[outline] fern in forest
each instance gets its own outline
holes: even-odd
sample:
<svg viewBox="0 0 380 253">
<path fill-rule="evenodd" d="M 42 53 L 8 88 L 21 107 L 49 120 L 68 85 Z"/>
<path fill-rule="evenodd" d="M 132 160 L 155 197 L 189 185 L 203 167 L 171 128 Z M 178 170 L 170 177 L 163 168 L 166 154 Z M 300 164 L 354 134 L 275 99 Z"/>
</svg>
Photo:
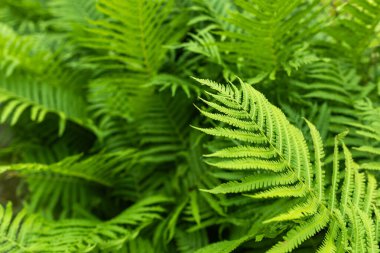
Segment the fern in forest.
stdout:
<svg viewBox="0 0 380 253">
<path fill-rule="evenodd" d="M 0 252 L 98 252 L 153 253 L 306 252 L 380 252 L 380 198 L 377 183 L 380 177 L 380 72 L 379 57 L 380 0 L 10 0 L 0 0 Z"/>
</svg>

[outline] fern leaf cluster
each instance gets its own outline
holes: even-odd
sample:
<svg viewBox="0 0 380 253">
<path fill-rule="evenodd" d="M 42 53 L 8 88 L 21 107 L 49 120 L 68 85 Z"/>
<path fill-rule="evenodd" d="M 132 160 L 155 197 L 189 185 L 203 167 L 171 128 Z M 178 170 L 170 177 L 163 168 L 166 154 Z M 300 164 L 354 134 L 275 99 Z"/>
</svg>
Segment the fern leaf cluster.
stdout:
<svg viewBox="0 0 380 253">
<path fill-rule="evenodd" d="M 199 128 L 202 132 L 227 139 L 226 147 L 206 156 L 213 160 L 208 162 L 211 166 L 225 170 L 234 171 L 238 170 L 251 171 L 247 176 L 238 181 L 232 180 L 224 183 L 208 191 L 215 194 L 242 193 L 246 196 L 256 200 L 278 198 L 293 198 L 288 200 L 293 202 L 293 207 L 263 222 L 266 226 L 270 222 L 286 222 L 293 221 L 294 225 L 289 230 L 281 241 L 272 247 L 268 252 L 287 252 L 293 250 L 303 242 L 324 229 L 334 232 L 327 233 L 319 250 L 323 252 L 328 243 L 334 245 L 336 251 L 344 250 L 350 247 L 364 247 L 363 243 L 373 250 L 378 250 L 377 240 L 373 233 L 375 229 L 375 222 L 370 223 L 375 212 L 372 205 L 376 200 L 376 181 L 373 175 L 362 172 L 353 160 L 352 155 L 343 141 L 336 137 L 333 155 L 334 159 L 329 169 L 324 164 L 325 153 L 321 138 L 315 126 L 308 121 L 314 154 L 313 162 L 304 136 L 299 130 L 289 123 L 283 113 L 276 107 L 270 104 L 263 95 L 247 84 L 241 83 L 240 89 L 235 86 L 225 86 L 205 80 L 199 80 L 202 84 L 212 87 L 218 94 L 209 94 L 216 99 L 217 103 L 205 101 L 215 112 L 201 112 L 210 118 L 228 124 L 234 128 L 227 131 L 224 127 L 206 128 Z M 366 227 L 362 232 L 366 239 L 349 229 L 360 229 L 354 226 Z M 343 149 L 344 161 L 344 166 L 339 165 L 339 148 Z M 331 181 L 325 180 L 327 172 L 331 173 Z M 300 218 L 305 221 L 299 223 Z M 373 199 L 362 198 L 366 196 Z M 277 208 L 282 209 L 281 204 Z"/>
<path fill-rule="evenodd" d="M 379 0 L 78 0 L 1 0 L 0 5 L 0 252 L 100 252 L 151 253 L 309 252 L 380 252 L 380 200 L 378 183 L 380 166 L 380 4 Z"/>
</svg>

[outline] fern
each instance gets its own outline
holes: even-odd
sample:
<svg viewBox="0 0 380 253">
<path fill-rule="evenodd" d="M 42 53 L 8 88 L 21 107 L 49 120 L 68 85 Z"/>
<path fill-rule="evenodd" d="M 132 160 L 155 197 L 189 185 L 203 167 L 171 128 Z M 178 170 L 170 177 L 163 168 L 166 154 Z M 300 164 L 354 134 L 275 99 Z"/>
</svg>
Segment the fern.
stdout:
<svg viewBox="0 0 380 253">
<path fill-rule="evenodd" d="M 29 205 L 30 210 L 46 209 L 45 213 L 50 216 L 59 208 L 65 209 L 66 215 L 75 211 L 76 204 L 83 207 L 95 206 L 93 205 L 99 201 L 96 201 L 96 196 L 91 193 L 90 189 L 96 187 L 96 185 L 104 187 L 112 187 L 117 181 L 118 176 L 122 175 L 126 171 L 128 167 L 122 164 L 130 159 L 133 163 L 133 149 L 122 153 L 107 154 L 95 156 L 85 159 L 81 159 L 81 156 L 77 156 L 69 157 L 57 163 L 48 165 L 35 163 L 25 164 L 14 164 L 10 166 L 0 166 L 0 172 L 3 173 L 9 171 L 16 171 L 27 177 L 29 182 L 29 187 L 32 193 Z M 111 174 L 110 170 L 114 171 Z"/>
<path fill-rule="evenodd" d="M 235 1 L 235 4 L 243 11 L 239 12 L 231 12 L 228 22 L 237 28 L 231 30 L 223 30 L 219 33 L 229 39 L 218 43 L 221 51 L 225 52 L 224 59 L 228 62 L 238 64 L 237 69 L 244 65 L 244 68 L 252 68 L 256 70 L 256 75 L 262 72 L 269 74 L 274 78 L 276 71 L 284 68 L 289 74 L 293 68 L 297 69 L 300 65 L 315 60 L 316 57 L 307 52 L 308 45 L 303 43 L 305 36 L 310 37 L 319 31 L 316 28 L 318 23 L 312 22 L 318 10 L 316 2 L 301 4 L 301 1 L 273 1 L 269 3 L 258 1 L 253 2 L 245 1 Z M 251 71 L 243 74 L 250 74 L 253 78 Z M 288 50 L 281 50 L 281 48 L 287 48 Z M 257 50 L 250 50 L 253 48 Z"/>
<path fill-rule="evenodd" d="M 0 74 L 1 86 L 1 95 L 0 100 L 3 104 L 1 122 L 9 120 L 12 125 L 16 124 L 23 113 L 27 111 L 32 121 L 42 122 L 48 113 L 54 113 L 60 119 L 59 128 L 59 135 L 63 133 L 68 118 L 75 122 L 88 128 L 92 128 L 90 120 L 86 118 L 86 106 L 82 96 L 78 95 L 78 91 L 72 84 L 80 81 L 77 74 L 69 74 L 69 69 L 65 69 L 54 62 L 58 60 L 48 48 L 44 48 L 31 37 L 24 36 L 20 37 L 12 30 L 8 26 L 1 25 L 0 30 L 3 43 L 0 44 L 1 56 L 6 60 L 2 62 L 1 70 L 5 71 Z M 69 99 L 76 102 L 70 104 L 67 99 Z M 70 88 L 63 86 L 69 84 L 73 86 Z"/>
<path fill-rule="evenodd" d="M 115 250 L 120 248 L 119 243 L 133 239 L 147 222 L 159 218 L 159 214 L 164 210 L 158 205 L 169 200 L 161 196 L 153 196 L 143 200 L 128 208 L 117 216 L 105 222 L 89 219 L 63 220 L 60 222 L 53 222 L 37 217 L 27 215 L 26 210 L 22 211 L 13 218 L 11 204 L 7 205 L 6 210 L 0 205 L 2 223 L 1 246 L 3 251 L 14 252 L 47 251 L 53 252 L 72 251 L 79 251 L 84 252 L 96 249 L 105 250 Z"/>
<path fill-rule="evenodd" d="M 10 203 L 6 207 L 0 206 L 1 231 L 0 240 L 1 241 L 0 246 L 1 250 L 5 252 L 23 252 L 32 251 L 40 248 L 43 244 L 38 243 L 33 245 L 33 239 L 32 235 L 33 231 L 36 232 L 41 229 L 41 225 L 35 217 L 31 216 L 27 216 L 25 211 L 18 213 L 17 216 L 13 217 L 12 206 Z"/>
<path fill-rule="evenodd" d="M 166 50 L 163 45 L 173 39 L 171 36 L 175 27 L 175 22 L 167 25 L 164 22 L 170 14 L 173 1 L 119 1 L 106 0 L 97 2 L 97 8 L 102 14 L 113 18 L 113 24 L 104 19 L 94 20 L 90 22 L 91 26 L 86 29 L 89 33 L 91 37 L 81 38 L 81 44 L 86 47 L 107 52 L 103 57 L 99 57 L 100 60 L 116 61 L 115 68 L 123 67 L 132 71 L 141 72 L 150 75 L 154 74 L 162 64 Z M 107 38 L 115 38 L 113 45 L 106 42 Z M 106 37 L 97 37 L 98 34 L 104 34 Z M 108 51 L 113 53 L 107 55 Z M 128 31 L 125 27 L 129 28 Z"/>
<path fill-rule="evenodd" d="M 380 164 L 379 79 L 379 0 L 223 0 L 1 0 L 0 8 L 0 252 L 153 252 L 157 253 L 192 252 L 378 252 L 380 237 L 380 202 L 378 186 Z"/>
<path fill-rule="evenodd" d="M 377 27 L 380 21 L 379 10 L 380 12 L 380 6 L 378 1 L 360 0 L 347 3 L 343 3 L 336 8 L 339 9 L 339 16 L 333 25 L 327 29 L 327 33 L 335 39 L 337 43 L 341 44 L 345 48 L 349 48 L 348 52 L 352 54 L 354 61 L 362 54 L 377 37 Z"/>
<path fill-rule="evenodd" d="M 175 159 L 174 154 L 179 151 L 184 149 L 186 142 L 185 137 L 187 133 L 186 127 L 189 123 L 189 102 L 186 98 L 179 95 L 172 99 L 170 97 L 167 93 L 155 94 L 147 94 L 148 90 L 147 90 L 138 95 L 135 100 L 131 101 L 131 105 L 133 109 L 133 116 L 138 126 L 137 129 L 141 136 L 141 144 L 145 146 L 151 144 L 151 148 L 147 147 L 144 152 L 146 152 L 146 159 L 152 156 L 152 161 L 157 159 L 157 155 L 161 153 L 160 157 L 164 160 L 167 155 L 167 159 Z M 143 108 L 139 106 L 144 105 Z"/>
<path fill-rule="evenodd" d="M 294 225 L 290 227 L 283 240 L 271 248 L 268 252 L 289 252 L 297 248 L 300 244 L 325 228 L 344 231 L 348 234 L 346 238 L 339 239 L 337 234 L 331 239 L 327 237 L 326 240 L 343 240 L 338 250 L 344 250 L 352 244 L 356 244 L 361 240 L 368 240 L 368 249 L 379 251 L 374 237 L 364 237 L 371 235 L 374 225 L 371 221 L 373 208 L 362 209 L 363 202 L 356 195 L 361 194 L 366 180 L 375 180 L 358 171 L 358 167 L 352 159 L 352 155 L 342 140 L 336 138 L 334 156 L 338 156 L 338 142 L 341 142 L 345 159 L 344 178 L 340 184 L 337 178 L 340 173 L 338 163 L 334 162 L 332 170 L 333 176 L 331 182 L 325 180 L 324 152 L 321 138 L 314 125 L 307 121 L 313 142 L 314 156 L 313 163 L 310 157 L 310 153 L 303 134 L 296 128 L 288 122 L 280 110 L 269 103 L 263 95 L 245 83 L 241 82 L 241 89 L 233 85 L 226 86 L 206 80 L 197 79 L 199 82 L 212 88 L 216 93 L 210 93 L 215 102 L 205 101 L 215 112 L 200 111 L 211 119 L 233 126 L 228 129 L 217 126 L 213 128 L 198 128 L 208 134 L 234 141 L 229 143 L 227 148 L 220 149 L 208 156 L 209 164 L 220 169 L 231 170 L 249 170 L 251 175 L 248 179 L 244 178 L 241 182 L 228 182 L 209 191 L 215 193 L 229 193 L 248 192 L 246 196 L 256 199 L 279 198 L 289 198 L 288 201 L 301 202 L 301 204 L 292 208 L 285 213 L 270 219 L 271 222 L 288 221 L 295 221 Z M 354 237 L 348 230 L 354 225 L 350 218 L 358 215 L 363 216 L 360 222 L 368 222 L 366 233 Z M 342 192 L 338 194 L 335 189 L 341 185 Z M 331 195 L 326 192 L 327 185 L 331 185 L 329 191 Z"/>
</svg>

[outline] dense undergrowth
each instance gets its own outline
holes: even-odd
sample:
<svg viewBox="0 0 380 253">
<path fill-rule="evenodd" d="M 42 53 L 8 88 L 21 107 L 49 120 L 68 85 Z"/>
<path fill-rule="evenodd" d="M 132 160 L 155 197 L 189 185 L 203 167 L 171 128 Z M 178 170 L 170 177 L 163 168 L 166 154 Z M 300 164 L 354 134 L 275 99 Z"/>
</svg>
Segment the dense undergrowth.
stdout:
<svg viewBox="0 0 380 253">
<path fill-rule="evenodd" d="M 0 252 L 122 252 L 135 253 L 186 252 L 209 253 L 250 252 L 379 252 L 380 230 L 380 196 L 377 181 L 380 177 L 380 0 L 0 0 Z"/>
</svg>

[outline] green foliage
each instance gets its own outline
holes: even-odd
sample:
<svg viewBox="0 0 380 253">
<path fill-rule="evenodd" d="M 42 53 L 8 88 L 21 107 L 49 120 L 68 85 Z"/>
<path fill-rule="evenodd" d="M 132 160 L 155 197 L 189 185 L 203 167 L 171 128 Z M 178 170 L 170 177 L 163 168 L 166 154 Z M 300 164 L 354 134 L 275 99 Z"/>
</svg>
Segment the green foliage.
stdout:
<svg viewBox="0 0 380 253">
<path fill-rule="evenodd" d="M 230 125 L 229 129 L 220 127 L 208 128 L 198 128 L 203 132 L 229 140 L 236 140 L 225 144 L 228 148 L 222 148 L 207 156 L 212 160 L 208 162 L 211 166 L 226 170 L 247 170 L 251 172 L 239 182 L 235 181 L 229 181 L 209 191 L 213 193 L 245 193 L 245 196 L 255 199 L 280 198 L 291 198 L 287 201 L 294 203 L 292 208 L 264 222 L 265 226 L 273 222 L 293 221 L 294 225 L 290 227 L 283 239 L 271 248 L 268 252 L 288 252 L 297 248 L 300 244 L 325 228 L 335 233 L 327 233 L 323 240 L 337 244 L 335 252 L 345 250 L 349 247 L 355 248 L 364 247 L 359 244 L 366 241 L 368 249 L 375 251 L 379 250 L 376 239 L 373 235 L 375 224 L 371 221 L 374 214 L 373 206 L 368 203 L 374 203 L 377 197 L 372 195 L 372 191 L 376 188 L 374 177 L 359 171 L 359 167 L 352 159 L 352 155 L 342 140 L 336 137 L 333 157 L 339 157 L 338 142 L 342 142 L 345 163 L 341 173 L 337 158 L 335 158 L 330 170 L 332 174 L 330 182 L 324 179 L 328 168 L 324 168 L 324 150 L 321 138 L 318 131 L 312 123 L 306 121 L 309 127 L 314 151 L 314 158 L 312 162 L 306 140 L 300 131 L 288 122 L 282 112 L 267 101 L 263 95 L 247 84 L 241 83 L 240 89 L 235 86 L 225 86 L 205 80 L 197 80 L 210 87 L 218 93 L 209 95 L 215 98 L 217 103 L 205 101 L 207 105 L 213 108 L 215 112 L 201 112 L 210 118 Z M 360 236 L 354 233 L 355 226 L 364 226 L 365 230 Z M 340 183 L 337 175 L 345 175 Z M 346 237 L 339 238 L 339 234 L 345 233 Z M 324 251 L 325 243 L 318 249 Z M 339 194 L 336 189 L 342 189 Z M 282 210 L 282 204 L 277 207 Z"/>
<path fill-rule="evenodd" d="M 167 197 L 155 196 L 141 200 L 128 208 L 117 216 L 107 221 L 102 221 L 94 219 L 75 219 L 56 221 L 50 221 L 34 215 L 28 215 L 24 209 L 13 217 L 11 204 L 8 204 L 6 208 L 0 207 L 1 229 L 2 238 L 1 249 L 5 252 L 33 252 L 37 251 L 42 252 L 88 252 L 96 250 L 107 251 L 119 250 L 122 244 L 134 238 L 139 230 L 143 228 L 144 224 L 160 217 L 160 213 L 164 210 L 158 204 L 168 201 Z"/>
<path fill-rule="evenodd" d="M 199 253 L 258 252 L 380 252 L 380 200 L 378 184 L 380 165 L 380 32 L 380 0 L 87 0 L 1 0 L 0 8 L 0 252 L 163 252 Z"/>
</svg>

